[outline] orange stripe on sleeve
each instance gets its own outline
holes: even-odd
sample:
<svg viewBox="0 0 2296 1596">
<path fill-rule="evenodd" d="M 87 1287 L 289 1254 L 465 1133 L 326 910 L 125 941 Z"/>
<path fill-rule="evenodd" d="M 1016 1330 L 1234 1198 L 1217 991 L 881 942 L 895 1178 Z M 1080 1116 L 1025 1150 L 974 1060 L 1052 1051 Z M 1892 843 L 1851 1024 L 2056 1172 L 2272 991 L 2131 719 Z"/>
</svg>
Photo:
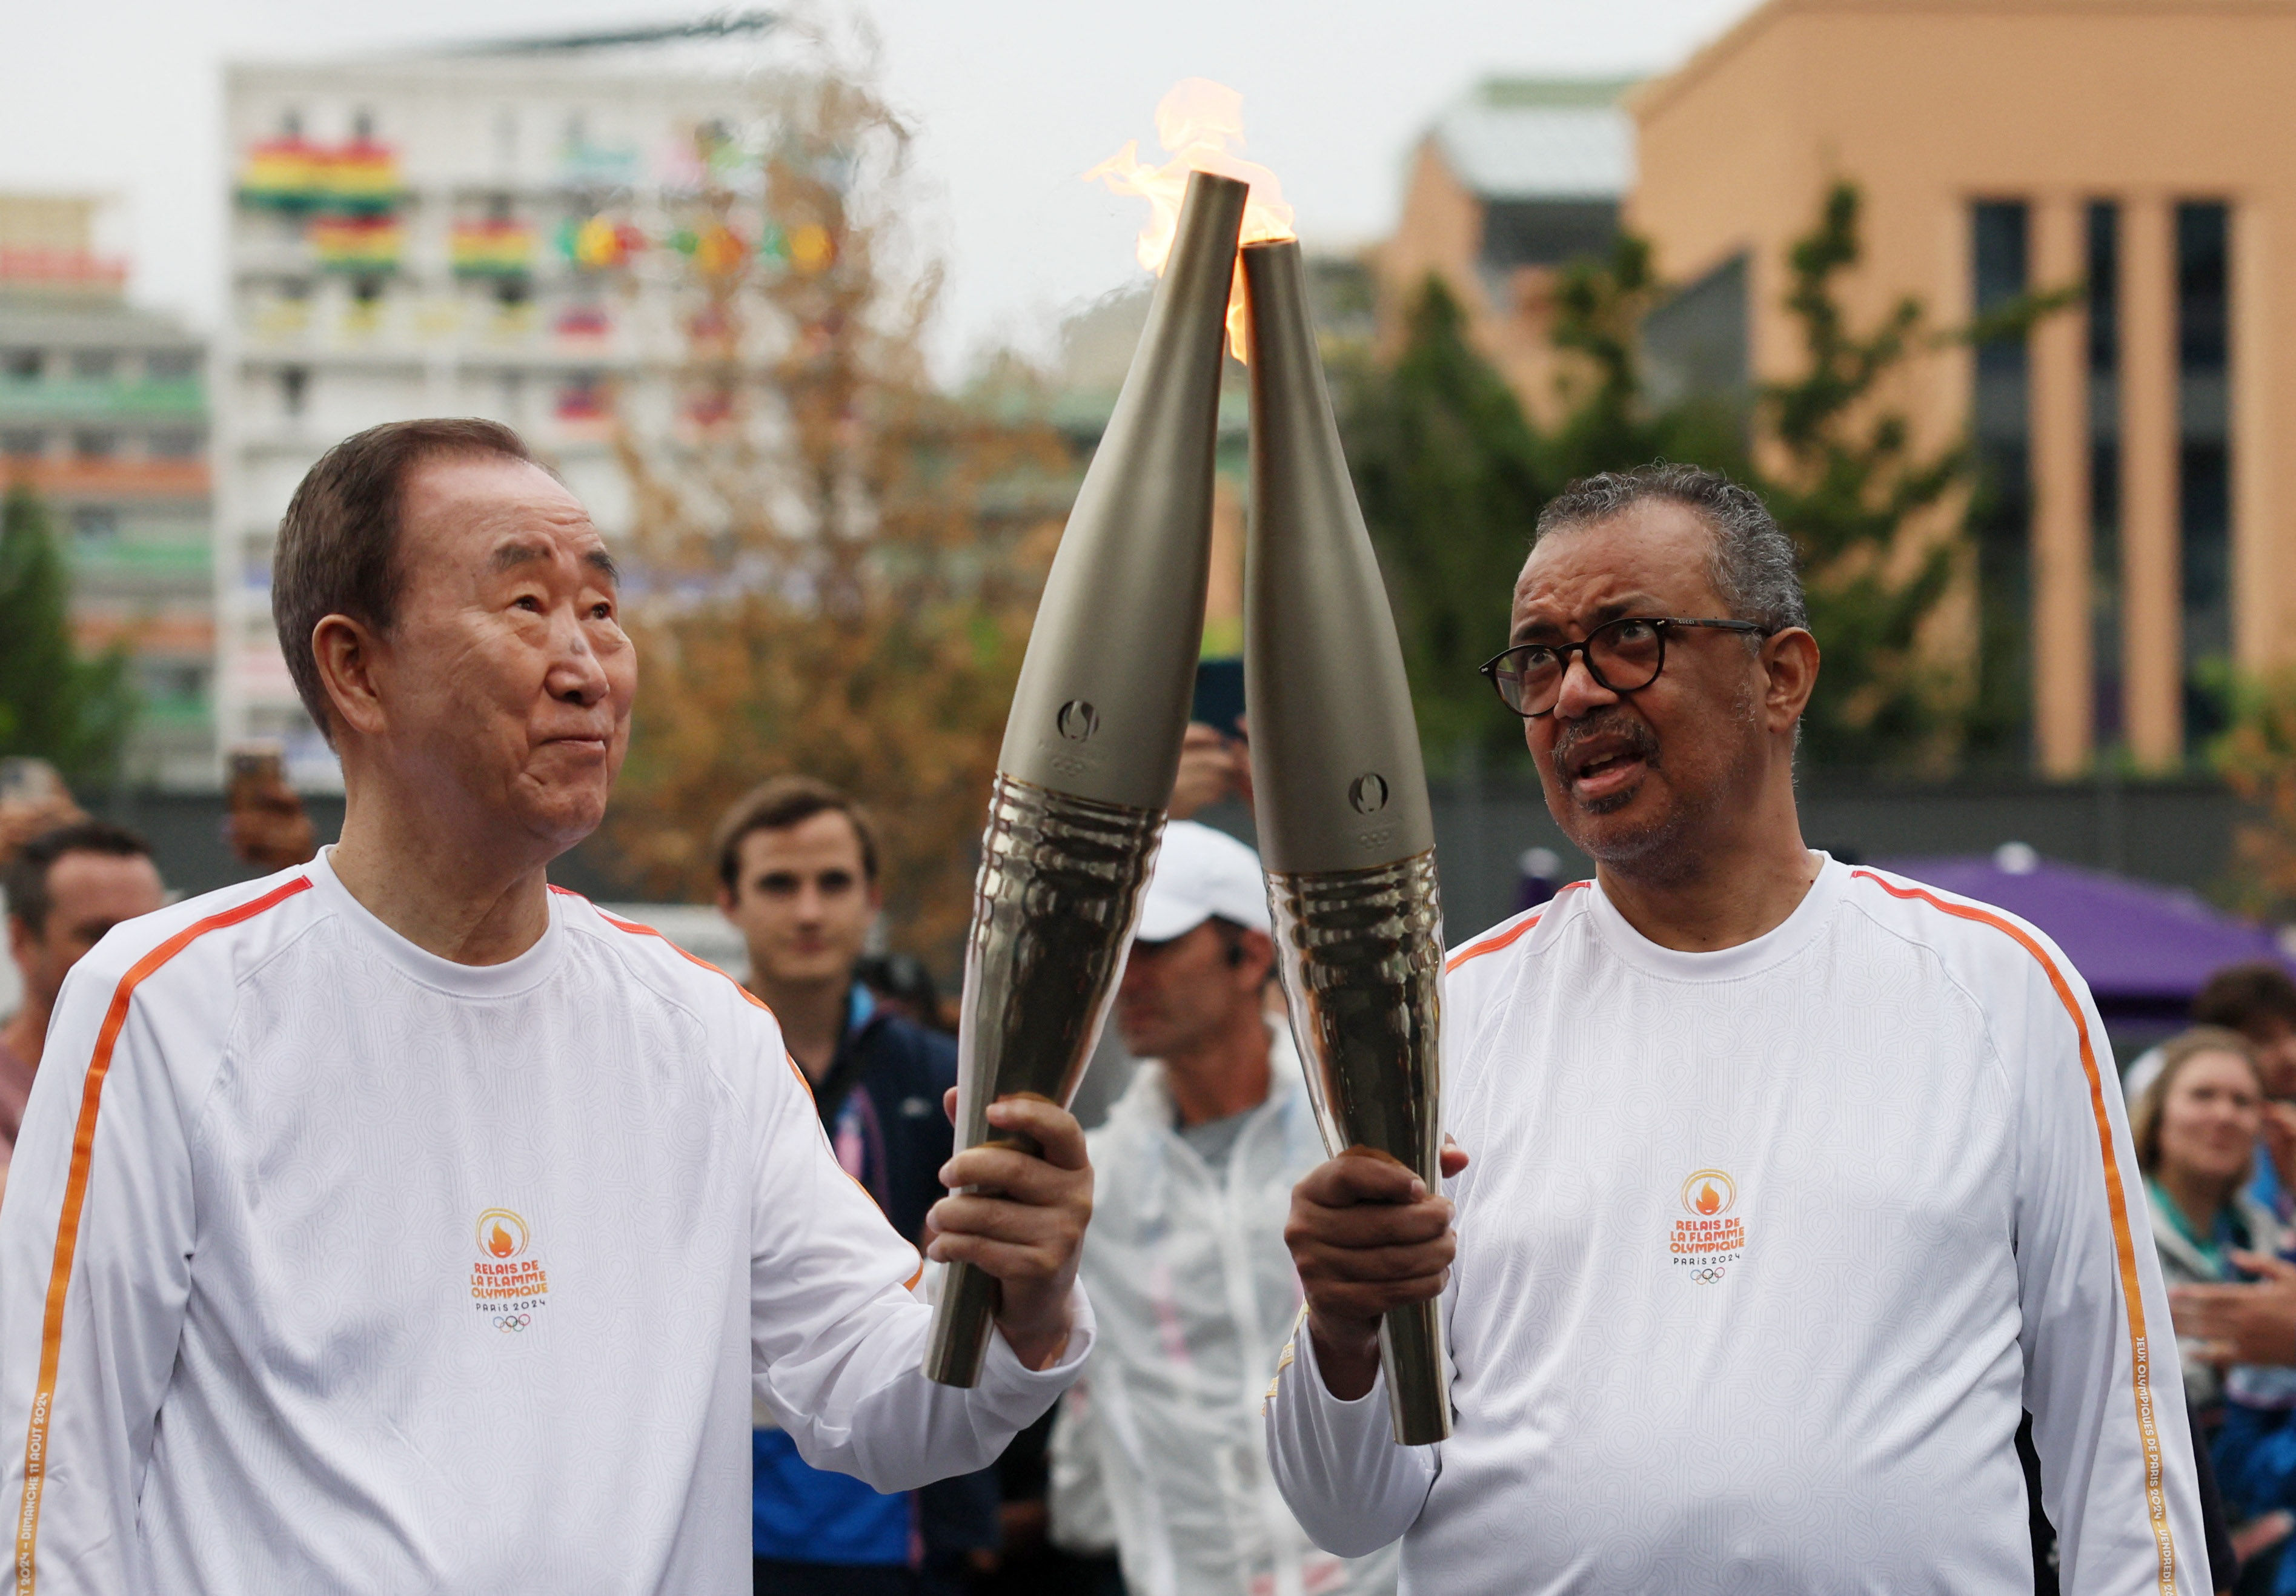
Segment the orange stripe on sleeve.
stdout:
<svg viewBox="0 0 2296 1596">
<path fill-rule="evenodd" d="M 1918 900 L 1955 917 L 1986 924 L 2007 935 L 2042 965 L 2055 994 L 2074 1024 L 2101 1149 L 2104 1183 L 2132 1349 L 2132 1387 L 2138 1431 L 2145 1466 L 2147 1502 L 2158 1559 L 2158 1588 L 2161 1596 L 2176 1596 L 2176 1554 L 2167 1513 L 2162 1461 L 2152 1387 L 2146 1322 L 2138 1283 L 2135 1243 L 2112 1140 L 2112 1127 L 2094 1043 L 2069 981 L 2035 938 L 2005 916 L 1976 906 L 1952 903 L 1918 887 L 1896 885 L 1867 870 L 1851 872 L 1899 899 Z"/>
<path fill-rule="evenodd" d="M 144 954 L 120 979 L 102 1024 L 84 1083 L 46 1298 L 40 1358 L 27 1440 L 24 1490 L 20 1510 L 15 1584 L 19 1596 L 33 1596 L 38 1521 L 54 1395 L 60 1363 L 65 1308 L 89 1175 L 102 1087 L 136 987 L 201 936 L 249 921 L 311 887 L 308 878 L 299 877 L 246 904 L 196 921 Z"/>
<path fill-rule="evenodd" d="M 1547 909 L 1542 908 L 1539 912 L 1498 933 L 1463 948 L 1446 961 L 1445 970 L 1447 974 L 1472 959 L 1504 949 L 1531 931 L 1543 921 Z M 1563 894 L 1587 886 L 1585 880 L 1565 884 L 1554 896 L 1557 901 Z"/>
<path fill-rule="evenodd" d="M 687 962 L 722 977 L 734 985 L 743 998 L 753 1006 L 770 1013 L 770 1008 L 752 992 L 718 967 L 688 952 L 657 929 L 636 922 L 623 921 L 599 910 L 600 917 L 606 924 L 627 934 L 655 937 Z M 579 898 L 579 895 L 554 886 L 549 889 L 562 896 Z"/>
</svg>

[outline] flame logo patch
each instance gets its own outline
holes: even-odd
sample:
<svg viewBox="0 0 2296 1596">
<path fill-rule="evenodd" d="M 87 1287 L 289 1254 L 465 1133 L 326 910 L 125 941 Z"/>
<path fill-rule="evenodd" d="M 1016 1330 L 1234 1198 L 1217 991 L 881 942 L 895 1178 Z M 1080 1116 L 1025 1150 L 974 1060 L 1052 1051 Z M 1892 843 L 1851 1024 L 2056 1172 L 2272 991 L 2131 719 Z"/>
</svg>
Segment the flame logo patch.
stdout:
<svg viewBox="0 0 2296 1596">
<path fill-rule="evenodd" d="M 469 1297 L 482 1323 L 491 1320 L 497 1330 L 525 1330 L 529 1324 L 540 1324 L 536 1316 L 549 1305 L 549 1279 L 543 1260 L 534 1250 L 532 1231 L 521 1215 L 505 1207 L 488 1207 L 479 1215 L 474 1226 L 476 1256 L 470 1267 Z"/>
<path fill-rule="evenodd" d="M 1722 1169 L 1710 1167 L 1694 1170 L 1683 1181 L 1677 1196 L 1685 1216 L 1673 1220 L 1668 1251 L 1673 1265 L 1683 1269 L 1687 1278 L 1700 1285 L 1717 1285 L 1746 1254 L 1747 1234 L 1744 1216 L 1734 1214 L 1740 1195 L 1734 1180 Z"/>
<path fill-rule="evenodd" d="M 1736 1204 L 1736 1188 L 1731 1177 L 1720 1169 L 1708 1168 L 1695 1171 L 1685 1179 L 1681 1189 L 1682 1205 L 1685 1211 L 1700 1218 L 1713 1218 L 1729 1212 Z"/>
<path fill-rule="evenodd" d="M 482 1256 L 498 1260 L 512 1259 L 523 1255 L 530 1242 L 530 1232 L 524 1219 L 512 1209 L 493 1207 L 480 1214 L 476 1227 L 478 1249 Z"/>
</svg>

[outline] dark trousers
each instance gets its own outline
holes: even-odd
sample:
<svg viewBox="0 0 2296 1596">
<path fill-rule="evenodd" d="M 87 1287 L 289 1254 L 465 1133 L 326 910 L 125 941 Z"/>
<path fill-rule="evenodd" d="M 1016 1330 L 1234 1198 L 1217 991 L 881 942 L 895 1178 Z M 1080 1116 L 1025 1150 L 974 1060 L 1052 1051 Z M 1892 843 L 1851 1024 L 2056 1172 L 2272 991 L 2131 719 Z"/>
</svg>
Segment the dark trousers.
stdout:
<svg viewBox="0 0 2296 1596">
<path fill-rule="evenodd" d="M 917 1576 L 906 1567 L 841 1565 L 797 1562 L 759 1558 L 754 1559 L 754 1596 L 914 1596 L 918 1590 Z"/>
</svg>

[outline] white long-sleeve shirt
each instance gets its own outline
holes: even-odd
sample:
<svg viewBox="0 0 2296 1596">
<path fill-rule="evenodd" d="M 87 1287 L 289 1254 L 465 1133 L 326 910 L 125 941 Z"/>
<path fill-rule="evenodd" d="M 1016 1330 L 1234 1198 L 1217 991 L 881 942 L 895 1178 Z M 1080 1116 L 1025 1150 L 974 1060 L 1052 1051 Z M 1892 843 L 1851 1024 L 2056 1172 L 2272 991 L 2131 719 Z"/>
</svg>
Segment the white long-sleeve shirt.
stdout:
<svg viewBox="0 0 2296 1596">
<path fill-rule="evenodd" d="M 1105 1124 L 1089 1134 L 1096 1199 L 1080 1273 L 1095 1303 L 1099 1338 L 1079 1395 L 1064 1404 L 1054 1433 L 1051 1507 L 1054 1535 L 1072 1544 L 1098 1520 L 1112 1530 L 1131 1596 L 1391 1596 L 1397 1581 L 1392 1551 L 1346 1561 L 1308 1543 L 1273 1486 L 1259 1431 L 1259 1400 L 1300 1301 L 1299 1280 L 1282 1235 L 1294 1183 L 1325 1157 L 1288 1027 L 1271 1036 L 1269 1097 L 1247 1115 L 1224 1161 L 1209 1166 L 1179 1130 L 1162 1065 L 1144 1060 Z"/>
<path fill-rule="evenodd" d="M 1446 1300 L 1456 1427 L 1439 1446 L 1395 1447 L 1382 1387 L 1354 1404 L 1330 1395 L 1302 1332 L 1271 1392 L 1265 1423 L 1277 1479 L 1304 1526 L 1331 1551 L 1354 1553 L 1402 1537 L 1405 1590 L 1463 1596 L 1571 1592 L 2030 1592 L 2034 1575 L 2014 1430 L 2029 1408 L 2069 1594 L 2206 1592 L 2210 1585 L 2171 1324 L 2103 1031 L 2082 980 L 2047 938 L 2009 915 L 1879 872 L 1830 862 L 1790 919 L 1755 942 L 1706 954 L 1664 950 L 1636 934 L 1598 888 L 1584 884 L 1455 953 L 1444 988 L 1444 1120 L 1474 1161 L 1454 1183 L 1459 1252 Z"/>
<path fill-rule="evenodd" d="M 919 1259 L 836 1164 L 772 1017 L 730 980 L 647 931 L 556 892 L 542 940 L 511 962 L 475 969 L 433 957 L 391 932 L 348 896 L 324 861 L 122 924 L 73 971 L 60 999 L 0 1212 L 0 1435 L 9 1436 L 0 1494 L 16 1517 L 18 1596 L 304 1592 L 746 1592 L 750 1588 L 750 1397 L 765 1402 L 808 1461 L 895 1490 L 986 1465 L 1071 1379 L 1092 1339 L 1086 1307 L 1058 1365 L 1031 1373 L 999 1338 L 978 1389 L 936 1387 L 918 1372 L 930 1309 L 910 1294 Z"/>
</svg>

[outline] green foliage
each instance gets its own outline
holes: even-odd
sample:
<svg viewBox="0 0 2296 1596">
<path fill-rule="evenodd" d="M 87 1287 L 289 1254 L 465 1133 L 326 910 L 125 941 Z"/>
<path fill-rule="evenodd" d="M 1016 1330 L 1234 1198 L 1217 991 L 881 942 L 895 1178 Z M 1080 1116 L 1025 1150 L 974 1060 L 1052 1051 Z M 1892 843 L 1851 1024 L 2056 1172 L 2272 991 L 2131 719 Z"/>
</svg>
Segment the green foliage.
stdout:
<svg viewBox="0 0 2296 1596">
<path fill-rule="evenodd" d="M 29 756 L 48 759 L 70 780 L 104 780 L 114 772 L 135 712 L 124 651 L 117 648 L 87 661 L 76 653 L 69 625 L 70 583 L 45 506 L 29 487 L 12 487 L 0 506 L 0 756 Z"/>
<path fill-rule="evenodd" d="M 1505 380 L 1469 345 L 1464 311 L 1439 281 L 1431 279 L 1412 315 L 1410 341 L 1390 371 L 1360 375 L 1345 406 L 1349 454 L 1362 508 L 1384 559 L 1424 746 L 1438 769 L 1521 749 L 1521 724 L 1498 704 L 1475 667 L 1505 642 L 1512 587 L 1538 508 L 1553 490 L 1531 430 Z"/>
<path fill-rule="evenodd" d="M 1557 279 L 1554 343 L 1579 358 L 1562 392 L 1567 413 L 1550 433 L 1537 432 L 1496 372 L 1470 346 L 1463 311 L 1432 277 L 1413 314 L 1408 344 L 1393 367 L 1357 381 L 1343 421 L 1363 506 L 1391 582 L 1430 764 L 1439 770 L 1498 749 L 1521 750 L 1520 729 L 1473 671 L 1505 640 L 1509 594 L 1540 505 L 1573 478 L 1664 460 L 1706 464 L 1756 488 L 1800 550 L 1812 623 L 1824 658 L 1804 729 L 1812 763 L 1836 767 L 1935 767 L 1954 756 L 1973 713 L 1965 677 L 1923 657 L 1919 634 L 1963 569 L 1965 523 L 1918 545 L 1908 530 L 1939 515 L 1973 480 L 1973 454 L 1964 439 L 1930 454 L 1915 450 L 1906 417 L 1883 401 L 1889 381 L 1919 354 L 1946 342 L 2021 335 L 2070 293 L 2030 296 L 1966 328 L 1934 332 L 1917 300 L 1902 299 L 1870 329 L 1854 328 L 1839 301 L 1841 278 L 1860 259 L 1858 192 L 1845 182 L 1829 190 L 1812 230 L 1792 245 L 1786 308 L 1801 331 L 1804 368 L 1789 381 L 1759 385 L 1747 408 L 1710 396 L 1664 406 L 1651 402 L 1639 346 L 1642 320 L 1665 296 L 1646 240 L 1624 234 L 1606 259 L 1574 262 Z M 1754 438 L 1775 470 L 1754 464 Z"/>
<path fill-rule="evenodd" d="M 1838 279 L 1860 258 L 1857 191 L 1838 182 L 1825 196 L 1816 226 L 1789 250 L 1792 282 L 1785 306 L 1800 328 L 1806 364 L 1800 376 L 1759 389 L 1759 420 L 1785 462 L 1784 471 L 1752 481 L 1800 552 L 1812 627 L 1824 654 L 1819 683 L 1805 720 L 1805 746 L 1814 765 L 1858 767 L 1935 764 L 1950 755 L 1967 705 L 1952 675 L 1923 659 L 1917 647 L 1920 628 L 1951 585 L 1966 538 L 1961 528 L 1917 549 L 1903 534 L 1973 477 L 1972 452 L 1964 439 L 1925 457 L 1915 453 L 1904 413 L 1874 401 L 1877 389 L 1922 348 L 1935 345 L 1918 301 L 1902 297 L 1868 332 L 1851 331 L 1836 298 Z"/>
</svg>

